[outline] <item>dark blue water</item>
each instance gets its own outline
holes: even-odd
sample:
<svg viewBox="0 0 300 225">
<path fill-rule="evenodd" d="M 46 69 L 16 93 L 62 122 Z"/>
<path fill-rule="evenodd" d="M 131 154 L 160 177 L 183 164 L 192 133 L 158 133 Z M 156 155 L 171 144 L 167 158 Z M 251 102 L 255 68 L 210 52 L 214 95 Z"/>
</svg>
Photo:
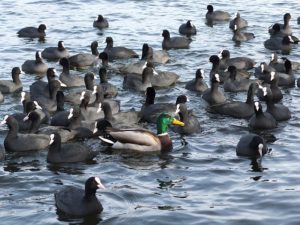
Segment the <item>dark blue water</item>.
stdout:
<svg viewBox="0 0 300 225">
<path fill-rule="evenodd" d="M 188 94 L 190 101 L 187 106 L 197 115 L 203 130 L 200 134 L 184 137 L 188 145 L 184 145 L 180 136 L 170 131 L 174 146 L 173 152 L 165 155 L 155 154 L 146 155 L 106 150 L 98 140 L 87 140 L 85 144 L 100 152 L 95 160 L 87 164 L 83 163 L 54 166 L 46 162 L 47 151 L 19 154 L 7 153 L 4 161 L 0 162 L 0 224 L 63 224 L 67 223 L 100 224 L 164 224 L 198 224 L 255 225 L 277 224 L 294 225 L 299 224 L 300 159 L 299 155 L 300 109 L 299 105 L 300 91 L 297 87 L 284 90 L 284 104 L 290 108 L 293 117 L 287 122 L 279 123 L 278 128 L 267 132 L 265 136 L 275 136 L 278 140 L 268 145 L 273 150 L 262 160 L 263 172 L 254 172 L 250 160 L 235 156 L 235 147 L 242 134 L 248 133 L 248 121 L 210 114 L 205 109 L 205 104 L 199 95 L 185 90 L 185 83 L 194 77 L 195 70 L 202 67 L 208 75 L 211 65 L 207 62 L 210 55 L 219 53 L 220 49 L 229 49 L 233 57 L 242 55 L 254 58 L 256 62 L 269 61 L 271 52 L 263 47 L 263 43 L 268 37 L 268 28 L 272 23 L 281 21 L 284 13 L 290 12 L 292 16 L 291 25 L 296 36 L 300 37 L 300 25 L 296 25 L 296 19 L 300 14 L 300 3 L 296 1 L 240 1 L 242 0 L 212 2 L 216 9 L 222 9 L 230 12 L 233 17 L 237 9 L 249 24 L 247 31 L 255 33 L 256 39 L 237 46 L 231 40 L 232 34 L 226 22 L 209 27 L 205 23 L 206 3 L 192 0 L 188 1 L 128 1 L 124 0 L 110 1 L 36 1 L 32 0 L 20 1 L 2 0 L 0 4 L 1 13 L 0 24 L 0 79 L 9 79 L 12 67 L 21 65 L 26 59 L 34 59 L 35 51 L 51 46 L 56 46 L 58 40 L 63 40 L 70 53 L 89 52 L 90 43 L 96 39 L 100 44 L 99 50 L 103 50 L 105 37 L 112 36 L 116 45 L 129 47 L 141 54 L 142 43 L 147 43 L 155 49 L 161 49 L 161 31 L 168 28 L 172 36 L 178 35 L 178 26 L 190 18 L 199 30 L 193 40 L 190 49 L 169 51 L 171 58 L 170 63 L 158 67 L 159 69 L 177 72 L 181 77 L 175 87 L 158 90 L 158 101 L 173 102 L 178 94 Z M 101 215 L 83 220 L 72 220 L 57 216 L 53 193 L 64 185 L 71 185 L 82 187 L 86 179 L 93 175 L 99 176 L 107 189 L 96 193 L 105 208 Z M 117 99 L 121 100 L 123 111 L 132 107 L 139 110 L 145 97 L 122 90 L 122 77 L 116 74 L 110 74 L 112 82 L 119 86 L 119 94 Z M 47 36 L 45 42 L 18 38 L 16 32 L 21 28 L 27 26 L 36 26 L 41 23 L 47 24 Z M 0 119 L 6 115 L 20 110 L 20 94 L 5 95 L 5 102 L 0 105 Z M 103 31 L 93 28 L 92 23 L 99 13 L 109 18 L 110 27 Z M 37 78 L 29 75 L 21 77 L 25 90 L 29 90 L 29 85 Z M 300 61 L 299 47 L 294 48 L 289 59 Z M 246 96 L 242 93 L 228 96 L 229 99 L 244 100 Z M 4 125 L 0 130 L 1 144 L 8 129 Z M 49 67 L 55 67 L 60 72 L 61 68 L 58 64 L 49 62 Z M 111 65 L 117 67 L 122 62 L 118 62 Z"/>
</svg>

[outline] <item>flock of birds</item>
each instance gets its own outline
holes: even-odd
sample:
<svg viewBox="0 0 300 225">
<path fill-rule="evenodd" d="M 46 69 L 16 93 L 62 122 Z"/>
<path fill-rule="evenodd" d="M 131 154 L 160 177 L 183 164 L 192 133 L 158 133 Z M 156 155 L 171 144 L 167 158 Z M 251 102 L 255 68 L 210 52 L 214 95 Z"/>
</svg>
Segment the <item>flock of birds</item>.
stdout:
<svg viewBox="0 0 300 225">
<path fill-rule="evenodd" d="M 9 129 L 4 141 L 4 147 L 7 152 L 21 152 L 48 148 L 47 162 L 52 163 L 62 163 L 86 161 L 97 155 L 81 142 L 75 141 L 90 138 L 100 138 L 102 143 L 116 149 L 126 149 L 143 152 L 160 151 L 168 151 L 172 149 L 172 142 L 168 133 L 169 126 L 174 124 L 174 131 L 183 135 L 189 135 L 201 131 L 200 123 L 192 111 L 188 109 L 186 103 L 189 99 L 184 95 L 178 96 L 175 103 L 155 103 L 155 88 L 168 87 L 175 84 L 179 77 L 176 73 L 165 71 L 155 71 L 155 64 L 166 64 L 169 60 L 168 50 L 189 48 L 192 41 L 191 36 L 197 34 L 197 30 L 190 20 L 178 27 L 181 36 L 171 37 L 168 30 L 163 30 L 162 50 L 154 50 L 147 44 L 143 45 L 141 58 L 135 62 L 120 66 L 117 72 L 123 76 L 123 88 L 133 92 L 146 92 L 146 99 L 140 111 L 131 110 L 126 112 L 120 111 L 120 102 L 115 99 L 121 87 L 116 87 L 107 80 L 112 69 L 109 62 L 140 57 L 136 52 L 124 47 L 115 47 L 111 37 L 106 38 L 106 48 L 99 54 L 97 41 L 91 42 L 91 53 L 81 53 L 71 56 L 65 47 L 63 41 L 59 41 L 57 47 L 48 47 L 41 52 L 37 51 L 34 60 L 26 60 L 21 67 L 12 68 L 12 80 L 0 80 L 0 102 L 4 101 L 5 95 L 21 91 L 21 100 L 23 107 L 23 112 L 5 116 L 1 124 L 6 124 Z M 205 83 L 202 69 L 197 69 L 193 80 L 186 83 L 186 89 L 199 93 L 206 102 L 208 112 L 221 114 L 236 118 L 248 119 L 250 129 L 255 130 L 275 129 L 278 122 L 291 119 L 291 111 L 281 103 L 283 96 L 281 88 L 290 88 L 300 83 L 294 76 L 294 71 L 300 68 L 300 63 L 294 62 L 285 57 L 283 61 L 278 60 L 278 54 L 290 54 L 293 45 L 300 41 L 292 33 L 292 29 L 289 23 L 291 15 L 287 12 L 284 16 L 284 23 L 275 23 L 269 30 L 270 38 L 263 43 L 266 48 L 274 51 L 270 63 L 261 63 L 258 67 L 252 58 L 244 57 L 231 58 L 229 50 L 222 50 L 219 55 L 211 55 L 209 61 L 213 64 L 209 75 L 210 87 Z M 105 188 L 98 177 L 90 177 L 85 184 L 85 188 L 68 187 L 55 193 L 56 206 L 61 211 L 72 216 L 83 216 L 93 213 L 100 213 L 104 209 L 95 194 L 98 188 Z M 238 12 L 232 21 L 228 12 L 214 10 L 212 5 L 208 5 L 206 19 L 208 24 L 226 20 L 233 32 L 232 40 L 238 42 L 248 41 L 255 38 L 254 34 L 243 31 L 249 24 Z M 260 159 L 268 152 L 266 140 L 254 132 L 241 137 L 236 148 L 237 155 Z M 20 30 L 17 36 L 28 38 L 45 38 L 46 25 L 42 24 L 38 28 L 27 27 Z M 19 77 L 23 72 L 43 78 L 46 74 L 47 82 L 39 80 L 31 84 L 29 92 L 22 92 L 22 83 Z M 223 91 L 228 92 L 247 92 L 247 98 L 244 102 L 227 100 Z M 102 30 L 110 27 L 107 19 L 99 15 L 92 25 Z M 43 59 L 59 62 L 63 69 L 59 76 L 53 68 L 49 68 Z M 77 70 L 95 68 L 99 65 L 99 76 L 100 82 L 96 85 L 96 75 L 89 71 L 83 76 Z M 157 133 L 140 127 L 140 121 L 157 124 Z M 64 106 L 65 101 L 72 107 L 67 111 Z M 266 111 L 263 111 L 261 101 L 266 102 Z M 256 79 L 250 79 L 252 68 Z M 260 100 L 255 102 L 255 95 Z"/>
</svg>

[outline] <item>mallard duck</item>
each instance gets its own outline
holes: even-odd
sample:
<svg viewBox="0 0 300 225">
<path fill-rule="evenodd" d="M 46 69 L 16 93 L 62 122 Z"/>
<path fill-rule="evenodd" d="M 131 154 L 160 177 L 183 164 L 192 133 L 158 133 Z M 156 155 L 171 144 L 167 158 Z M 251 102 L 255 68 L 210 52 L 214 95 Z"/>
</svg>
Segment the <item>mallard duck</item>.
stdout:
<svg viewBox="0 0 300 225">
<path fill-rule="evenodd" d="M 172 149 L 172 142 L 168 133 L 167 133 L 169 125 L 171 124 L 175 125 L 184 126 L 183 122 L 179 121 L 167 114 L 163 113 L 157 118 L 157 134 L 145 129 L 115 129 L 111 127 L 106 128 L 104 136 L 98 136 L 104 143 L 110 144 L 112 148 L 117 149 L 124 149 L 138 151 L 142 152 L 161 151 L 167 151 Z"/>
</svg>

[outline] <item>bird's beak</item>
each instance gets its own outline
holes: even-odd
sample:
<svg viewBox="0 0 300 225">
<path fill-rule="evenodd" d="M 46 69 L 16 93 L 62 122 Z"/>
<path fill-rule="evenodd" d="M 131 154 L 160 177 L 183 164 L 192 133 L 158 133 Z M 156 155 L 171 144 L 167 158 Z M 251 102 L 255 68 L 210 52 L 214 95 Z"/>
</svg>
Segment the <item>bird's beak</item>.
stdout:
<svg viewBox="0 0 300 225">
<path fill-rule="evenodd" d="M 186 125 L 182 122 L 174 118 L 173 117 L 172 124 L 175 125 L 183 126 Z"/>
</svg>

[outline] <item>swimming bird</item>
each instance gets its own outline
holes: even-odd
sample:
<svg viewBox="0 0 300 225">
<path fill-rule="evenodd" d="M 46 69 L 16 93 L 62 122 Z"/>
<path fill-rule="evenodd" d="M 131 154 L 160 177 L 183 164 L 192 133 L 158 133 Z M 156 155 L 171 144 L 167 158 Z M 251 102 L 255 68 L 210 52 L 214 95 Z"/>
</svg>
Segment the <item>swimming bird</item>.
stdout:
<svg viewBox="0 0 300 225">
<path fill-rule="evenodd" d="M 217 113 L 229 116 L 236 118 L 249 118 L 255 113 L 254 110 L 254 98 L 256 90 L 258 85 L 256 83 L 252 83 L 249 87 L 247 94 L 247 97 L 245 102 L 239 101 L 229 101 L 224 103 L 212 105 L 207 108 L 207 112 L 208 111 L 212 113 Z"/>
<path fill-rule="evenodd" d="M 227 12 L 219 10 L 214 10 L 213 6 L 211 5 L 207 5 L 207 10 L 208 10 L 206 14 L 206 18 L 208 22 L 219 21 L 226 21 L 230 20 L 230 14 Z"/>
<path fill-rule="evenodd" d="M 105 67 L 101 67 L 99 70 L 100 83 L 98 84 L 102 87 L 104 96 L 106 98 L 112 98 L 116 96 L 118 94 L 118 90 L 116 86 L 108 82 L 107 77 L 107 71 Z"/>
<path fill-rule="evenodd" d="M 21 69 L 18 67 L 14 67 L 11 72 L 12 80 L 0 80 L 0 92 L 2 92 L 4 94 L 12 93 L 15 92 L 22 91 L 23 85 L 22 87 L 22 83 L 19 77 L 22 73 Z"/>
<path fill-rule="evenodd" d="M 107 44 L 104 50 L 108 55 L 109 60 L 124 59 L 134 58 L 138 58 L 139 57 L 137 53 L 134 51 L 125 47 L 121 46 L 114 47 L 113 45 L 113 41 L 112 37 L 107 37 L 106 40 L 106 44 Z"/>
<path fill-rule="evenodd" d="M 46 74 L 46 72 L 48 68 L 47 64 L 45 64 L 42 60 L 41 52 L 40 51 L 36 51 L 35 58 L 35 60 L 27 60 L 22 64 L 21 68 L 25 73 L 32 74 L 41 75 L 39 76 Z"/>
<path fill-rule="evenodd" d="M 235 25 L 233 31 L 233 35 L 232 40 L 236 42 L 242 42 L 250 40 L 255 38 L 255 37 L 254 33 L 246 32 L 242 32 L 239 28 L 238 30 L 237 25 Z"/>
<path fill-rule="evenodd" d="M 230 51 L 228 50 L 222 50 L 219 55 L 220 61 L 220 69 L 223 70 L 224 70 L 230 66 L 235 66 L 237 70 L 249 70 L 253 68 L 255 64 L 255 61 L 252 59 L 248 57 L 238 56 L 240 57 L 231 57 L 230 55 Z"/>
<path fill-rule="evenodd" d="M 268 150 L 266 142 L 263 137 L 260 136 L 256 134 L 250 134 L 252 133 L 244 135 L 239 139 L 239 141 L 236 147 L 236 152 L 237 156 L 242 156 L 249 157 L 260 158 L 268 152 Z"/>
<path fill-rule="evenodd" d="M 169 31 L 167 30 L 163 30 L 162 35 L 164 39 L 163 38 L 162 44 L 162 48 L 163 50 L 178 49 L 185 49 L 189 48 L 190 42 L 191 44 L 192 40 L 184 37 L 171 37 Z"/>
<path fill-rule="evenodd" d="M 80 143 L 68 143 L 62 144 L 60 134 L 56 132 L 50 135 L 49 150 L 47 156 L 47 162 L 54 163 L 72 163 L 86 161 L 91 159 L 96 156 L 95 155 L 89 148 L 84 145 Z"/>
<path fill-rule="evenodd" d="M 273 96 L 271 90 L 269 89 L 270 90 L 265 90 L 264 94 L 265 96 L 267 107 L 266 112 L 270 113 L 277 121 L 285 121 L 290 119 L 291 117 L 291 113 L 289 109 L 285 106 L 282 104 L 275 104 L 273 100 Z"/>
<path fill-rule="evenodd" d="M 292 30 L 290 24 L 289 26 L 289 22 L 291 19 L 291 14 L 289 13 L 285 13 L 283 17 L 284 24 L 280 23 L 276 23 L 280 26 L 280 32 L 284 35 L 292 35 Z M 269 32 L 271 35 L 275 32 L 272 25 L 270 29 L 269 28 Z"/>
<path fill-rule="evenodd" d="M 44 38 L 46 35 L 45 31 L 46 29 L 46 25 L 44 24 L 40 24 L 38 28 L 34 27 L 27 27 L 23 28 L 17 32 L 17 33 L 19 37 L 34 38 Z"/>
<path fill-rule="evenodd" d="M 49 60 L 55 60 L 53 61 L 66 57 L 64 58 L 68 58 L 69 57 L 69 53 L 67 49 L 65 48 L 64 43 L 63 41 L 58 41 L 57 47 L 48 47 L 43 50 L 42 53 L 41 52 L 43 58 Z"/>
<path fill-rule="evenodd" d="M 284 63 L 285 69 L 285 73 L 283 73 L 277 72 L 278 78 L 279 76 L 278 86 L 293 87 L 295 86 L 295 80 L 296 80 L 294 72 L 292 70 L 292 65 L 290 60 L 286 59 Z"/>
<path fill-rule="evenodd" d="M 112 111 L 110 104 L 106 102 L 103 102 L 101 105 L 101 110 L 103 111 L 104 115 L 104 119 L 110 122 L 112 126 L 116 128 L 125 127 L 131 126 L 138 123 L 141 120 L 140 115 L 138 111 L 132 110 L 124 112 L 120 112 L 113 114 Z"/>
<path fill-rule="evenodd" d="M 137 91 L 145 91 L 147 87 L 151 87 L 152 85 L 151 80 L 153 76 L 153 68 L 149 67 L 145 67 L 147 68 L 144 68 L 142 76 L 138 75 L 132 74 L 125 75 L 123 82 L 123 88 L 127 89 L 131 89 Z"/>
<path fill-rule="evenodd" d="M 246 91 L 248 90 L 251 83 L 256 82 L 258 81 L 249 79 L 241 78 L 238 81 L 236 78 L 237 70 L 235 66 L 229 66 L 228 69 L 227 69 L 230 74 L 229 79 L 226 80 L 223 85 L 224 91 L 229 92 L 237 92 Z"/>
<path fill-rule="evenodd" d="M 13 116 L 9 116 L 7 115 L 1 123 L 2 124 L 7 124 L 9 130 L 4 140 L 4 144 L 6 151 L 17 152 L 29 151 L 46 149 L 48 147 L 49 143 L 49 137 L 48 135 L 38 134 L 23 134 L 19 133 L 19 128 L 18 124 L 16 120 Z"/>
<path fill-rule="evenodd" d="M 1 143 L 0 148 L 0 161 L 1 161 L 5 159 L 5 149 Z"/>
<path fill-rule="evenodd" d="M 149 123 L 156 123 L 157 119 L 161 113 L 167 113 L 168 115 L 175 116 L 176 111 L 177 109 L 177 105 L 181 103 L 185 103 L 189 101 L 186 95 L 179 95 L 177 98 L 175 103 L 155 103 L 155 98 L 156 92 L 154 87 L 148 87 L 146 90 L 146 98 L 145 102 L 142 107 L 140 112 L 141 116 L 141 120 L 145 121 Z"/>
<path fill-rule="evenodd" d="M 248 26 L 248 22 L 243 18 L 241 17 L 239 12 L 238 11 L 235 15 L 235 18 L 234 19 L 230 21 L 229 26 L 230 29 L 235 29 L 235 24 L 237 27 L 237 29 L 241 29 L 246 27 Z"/>
<path fill-rule="evenodd" d="M 41 95 L 35 96 L 31 96 L 32 100 L 38 101 L 40 105 L 49 112 L 52 113 L 56 111 L 57 109 L 57 102 L 56 97 L 57 93 L 61 88 L 61 82 L 57 80 L 51 80 L 49 83 L 49 87 L 48 92 L 49 90 L 49 96 Z"/>
<path fill-rule="evenodd" d="M 219 74 L 215 74 L 211 79 L 211 87 L 207 89 L 203 92 L 202 98 L 210 105 L 218 104 L 223 103 L 226 101 L 226 97 L 225 97 L 223 92 L 219 89 L 219 85 L 220 81 Z"/>
<path fill-rule="evenodd" d="M 278 72 L 286 72 L 285 63 L 285 61 L 286 57 L 282 57 L 280 61 L 278 58 L 278 54 L 275 52 L 274 51 L 271 55 L 271 59 L 269 63 L 269 66 L 273 68 Z M 292 64 L 292 71 L 300 69 L 300 63 L 296 61 L 293 61 L 289 59 Z"/>
<path fill-rule="evenodd" d="M 252 116 L 249 121 L 249 127 L 255 130 L 260 130 L 271 129 L 276 128 L 277 124 L 277 122 L 273 116 L 269 113 L 267 112 L 263 112 L 262 106 L 259 101 L 254 103 L 254 108 L 255 114 L 253 115 Z"/>
<path fill-rule="evenodd" d="M 289 54 L 292 49 L 291 43 L 295 43 L 294 42 L 291 36 L 286 36 L 282 38 L 273 38 L 267 39 L 264 43 L 265 48 L 269 49 L 270 50 L 277 51 L 281 51 L 282 54 Z"/>
<path fill-rule="evenodd" d="M 270 33 L 270 38 L 282 38 L 287 35 L 284 31 L 281 31 L 281 28 L 279 23 L 275 23 L 272 27 L 272 33 Z M 298 44 L 300 39 L 295 36 L 291 34 L 290 33 L 291 39 L 292 39 L 294 44 Z"/>
<path fill-rule="evenodd" d="M 196 35 L 197 31 L 195 25 L 191 23 L 191 20 L 188 20 L 187 22 L 180 25 L 179 29 L 179 33 L 183 35 L 189 36 L 194 35 Z"/>
<path fill-rule="evenodd" d="M 90 177 L 85 183 L 85 189 L 83 189 L 71 186 L 65 187 L 61 190 L 57 191 L 54 195 L 55 199 L 55 204 L 58 210 L 67 214 L 68 215 L 78 217 L 82 217 L 93 214 L 98 214 L 103 211 L 103 207 L 99 200 L 97 199 L 96 195 L 96 191 L 98 188 L 105 189 L 98 177 Z"/>
<path fill-rule="evenodd" d="M 269 88 L 272 93 L 273 97 L 273 102 L 276 103 L 280 101 L 283 97 L 282 91 L 278 85 L 279 78 L 277 74 L 273 71 L 270 74 L 270 81 L 264 81 L 271 84 L 270 85 L 266 85 L 262 86 L 268 88 L 265 90 L 269 91 Z M 264 93 L 263 88 L 259 88 L 257 92 L 257 97 L 258 97 L 260 101 L 266 101 L 266 97 Z"/>
<path fill-rule="evenodd" d="M 195 91 L 201 93 L 203 93 L 208 87 L 209 86 L 205 83 L 204 76 L 204 70 L 200 69 L 197 69 L 195 74 L 195 78 L 190 81 L 187 82 L 185 86 L 185 88 L 191 91 Z"/>
<path fill-rule="evenodd" d="M 62 72 L 59 76 L 59 80 L 65 84 L 69 87 L 74 87 L 83 86 L 85 85 L 84 78 L 73 72 L 71 74 L 70 69 L 70 63 L 68 59 L 64 57 L 59 60 L 59 64 L 63 67 L 63 71 Z"/>
<path fill-rule="evenodd" d="M 53 79 L 54 81 L 56 76 L 57 78 L 57 73 L 55 69 L 53 68 L 48 68 L 46 73 L 47 81 L 47 82 L 44 81 L 40 79 L 34 82 L 29 86 L 30 92 L 30 97 L 31 95 L 34 99 L 35 96 L 44 96 L 49 97 L 49 84 Z M 63 84 L 62 84 L 63 86 L 65 85 Z"/>
<path fill-rule="evenodd" d="M 144 43 L 142 49 L 142 55 L 141 60 L 145 60 L 147 61 L 149 60 L 153 62 L 154 63 L 160 63 L 164 64 L 168 62 L 170 59 L 170 57 L 167 51 L 165 50 L 155 50 L 146 43 Z"/>
<path fill-rule="evenodd" d="M 92 95 L 95 95 L 95 101 L 89 104 L 88 106 L 97 107 L 98 107 L 100 103 L 106 102 L 111 105 L 110 106 L 113 114 L 118 113 L 120 110 L 120 101 L 112 99 L 104 98 L 104 92 L 102 86 L 98 85 L 97 86 L 95 85 L 93 90 Z"/>
<path fill-rule="evenodd" d="M 174 131 L 177 133 L 184 135 L 189 135 L 195 133 L 197 133 L 201 131 L 200 123 L 195 115 L 190 110 L 189 112 L 185 103 L 181 103 L 177 105 L 178 110 L 179 120 L 185 124 L 182 126 L 178 126 L 174 127 Z"/>
<path fill-rule="evenodd" d="M 110 127 L 106 127 L 104 136 L 98 136 L 103 142 L 109 144 L 113 149 L 130 150 L 143 152 L 164 151 L 168 151 L 172 149 L 172 142 L 168 133 L 168 128 L 171 124 L 175 125 L 184 126 L 184 123 L 175 119 L 175 118 L 167 114 L 163 113 L 157 118 L 157 134 L 145 129 L 117 129 Z"/>
<path fill-rule="evenodd" d="M 74 55 L 69 58 L 70 66 L 72 67 L 79 68 L 83 68 L 97 65 L 98 61 L 99 53 L 97 49 L 98 47 L 98 43 L 97 41 L 93 41 L 91 44 L 90 49 L 91 47 L 91 53 L 81 53 Z"/>
<path fill-rule="evenodd" d="M 100 28 L 98 29 L 108 28 L 109 26 L 109 24 L 107 18 L 105 18 L 101 15 L 99 14 L 96 20 L 94 20 L 93 25 L 93 27 Z"/>
<path fill-rule="evenodd" d="M 220 68 L 220 58 L 216 55 L 211 55 L 209 59 L 209 62 L 212 63 L 212 67 L 210 71 L 210 80 L 215 74 L 219 74 L 220 83 L 224 83 L 224 81 L 228 79 L 230 75 L 231 74 L 227 71 L 226 73 L 223 69 Z M 236 75 L 237 79 L 244 78 L 248 78 L 252 75 L 251 74 L 244 70 L 238 70 Z"/>
</svg>

